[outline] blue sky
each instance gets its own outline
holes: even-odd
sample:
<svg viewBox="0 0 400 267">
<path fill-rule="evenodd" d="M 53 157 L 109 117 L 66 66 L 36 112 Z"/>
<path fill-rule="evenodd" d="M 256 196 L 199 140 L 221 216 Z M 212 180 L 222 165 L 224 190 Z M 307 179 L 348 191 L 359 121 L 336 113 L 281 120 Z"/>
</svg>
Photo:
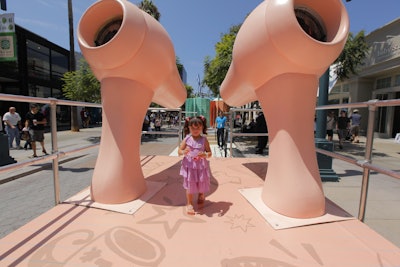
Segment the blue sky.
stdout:
<svg viewBox="0 0 400 267">
<path fill-rule="evenodd" d="M 206 56 L 214 57 L 214 46 L 220 39 L 221 34 L 226 33 L 231 26 L 242 23 L 246 15 L 252 11 L 262 0 L 153 0 L 161 14 L 160 22 L 168 32 L 174 45 L 176 54 L 187 71 L 187 83 L 197 91 L 198 87 L 197 77 L 203 78 L 203 63 Z M 33 32 L 64 48 L 69 49 L 67 0 L 7 0 L 7 13 L 15 13 L 15 23 Z M 400 0 L 354 0 L 347 2 L 343 1 L 350 16 L 350 30 L 354 33 L 364 30 L 368 33 L 400 17 Z M 97 1 L 93 0 L 73 0 L 75 32 L 75 40 L 77 25 L 80 18 L 86 9 Z M 79 51 L 79 46 L 75 41 L 75 50 Z M 141 0 L 130 0 L 137 5 Z"/>
</svg>

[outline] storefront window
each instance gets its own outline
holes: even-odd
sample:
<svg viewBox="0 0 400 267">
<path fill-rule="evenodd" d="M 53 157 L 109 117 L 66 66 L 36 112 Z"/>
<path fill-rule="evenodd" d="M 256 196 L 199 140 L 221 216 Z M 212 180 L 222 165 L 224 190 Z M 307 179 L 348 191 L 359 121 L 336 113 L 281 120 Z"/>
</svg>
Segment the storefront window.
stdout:
<svg viewBox="0 0 400 267">
<path fill-rule="evenodd" d="M 4 77 L 18 79 L 18 71 L 19 73 L 18 65 L 18 61 L 3 61 L 5 62 L 0 62 L 0 72 L 3 78 Z"/>
<path fill-rule="evenodd" d="M 64 73 L 68 71 L 68 56 L 57 52 L 52 50 L 51 52 L 52 66 L 52 79 L 55 80 L 61 80 L 62 76 L 63 78 Z"/>
<path fill-rule="evenodd" d="M 328 104 L 331 105 L 336 104 L 340 104 L 340 100 L 338 99 L 332 99 L 328 101 Z"/>
<path fill-rule="evenodd" d="M 47 87 L 30 84 L 29 85 L 29 96 L 39 97 L 46 98 L 51 97 L 51 89 Z"/>
<path fill-rule="evenodd" d="M 20 88 L 12 85 L 10 86 L 5 86 L 3 90 L 3 92 L 7 94 L 11 94 L 18 95 L 20 92 Z"/>
<path fill-rule="evenodd" d="M 387 88 L 391 87 L 391 77 L 385 77 L 387 78 L 378 79 L 377 82 L 376 89 L 380 89 Z"/>
<path fill-rule="evenodd" d="M 29 40 L 27 40 L 27 55 L 28 75 L 29 77 L 47 80 L 50 80 L 50 67 L 49 48 Z"/>
<path fill-rule="evenodd" d="M 395 78 L 395 85 L 393 86 L 400 86 L 400 75 L 397 75 Z"/>
<path fill-rule="evenodd" d="M 59 89 L 53 88 L 52 91 L 52 97 L 56 98 L 61 99 L 63 98 L 62 91 Z"/>
<path fill-rule="evenodd" d="M 331 91 L 330 94 L 339 94 L 340 92 L 340 86 L 338 86 L 334 87 Z"/>
</svg>

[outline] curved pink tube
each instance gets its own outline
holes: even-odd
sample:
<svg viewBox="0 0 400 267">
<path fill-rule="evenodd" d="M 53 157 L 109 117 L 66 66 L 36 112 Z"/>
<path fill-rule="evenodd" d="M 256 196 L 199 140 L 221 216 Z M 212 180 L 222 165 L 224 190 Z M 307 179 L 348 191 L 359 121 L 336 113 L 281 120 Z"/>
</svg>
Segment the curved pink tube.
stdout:
<svg viewBox="0 0 400 267">
<path fill-rule="evenodd" d="M 172 43 L 166 31 L 156 20 L 133 4 L 125 0 L 101 0 L 89 7 L 83 15 L 78 25 L 78 39 L 81 50 L 92 70 L 101 83 L 101 88 L 103 111 L 103 126 L 99 153 L 92 180 L 91 191 L 93 200 L 107 204 L 125 203 L 138 198 L 146 191 L 146 185 L 140 163 L 140 141 L 142 124 L 148 107 L 152 101 L 166 107 L 173 108 L 181 106 L 186 98 L 186 90 L 177 71 L 175 55 Z"/>
<path fill-rule="evenodd" d="M 348 14 L 340 0 L 266 0 L 259 5 L 248 17 L 243 24 L 235 40 L 232 63 L 220 89 L 222 98 L 230 105 L 239 106 L 258 99 L 265 113 L 270 137 L 269 161 L 267 174 L 262 194 L 262 198 L 265 204 L 278 213 L 291 217 L 302 218 L 318 217 L 325 213 L 325 201 L 316 156 L 313 132 L 313 126 L 318 79 L 341 52 L 346 41 L 349 28 Z"/>
</svg>

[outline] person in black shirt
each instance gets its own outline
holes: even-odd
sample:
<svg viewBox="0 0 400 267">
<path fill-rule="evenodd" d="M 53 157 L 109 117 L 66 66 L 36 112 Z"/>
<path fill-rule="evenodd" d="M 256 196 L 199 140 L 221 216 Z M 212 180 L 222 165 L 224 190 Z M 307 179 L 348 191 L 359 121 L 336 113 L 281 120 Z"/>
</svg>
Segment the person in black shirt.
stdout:
<svg viewBox="0 0 400 267">
<path fill-rule="evenodd" d="M 255 126 L 257 134 L 258 133 L 268 133 L 268 131 L 266 121 L 263 112 L 259 112 L 261 113 L 257 116 Z M 255 154 L 263 154 L 264 149 L 266 148 L 268 141 L 268 136 L 258 136 L 257 139 L 258 140 L 256 149 Z"/>
<path fill-rule="evenodd" d="M 25 127 L 24 129 L 29 131 L 31 138 L 31 144 L 33 152 L 32 158 L 33 157 L 37 157 L 36 150 L 36 142 L 39 142 L 41 145 L 43 154 L 48 156 L 48 154 L 44 146 L 44 126 L 46 125 L 47 121 L 45 117 L 40 111 L 38 105 L 34 104 L 31 104 L 30 109 L 30 110 L 26 115 Z"/>
<path fill-rule="evenodd" d="M 343 142 L 345 139 L 349 131 L 350 123 L 350 119 L 348 118 L 345 110 L 343 110 L 340 112 L 340 116 L 337 121 L 337 129 L 339 141 L 339 148 L 342 149 L 343 149 Z"/>
</svg>

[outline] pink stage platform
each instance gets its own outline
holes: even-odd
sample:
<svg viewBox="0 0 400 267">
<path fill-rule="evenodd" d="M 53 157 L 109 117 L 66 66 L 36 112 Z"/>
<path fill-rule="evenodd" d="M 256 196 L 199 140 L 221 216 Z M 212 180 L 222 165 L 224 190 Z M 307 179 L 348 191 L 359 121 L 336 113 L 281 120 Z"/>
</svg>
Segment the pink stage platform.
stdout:
<svg viewBox="0 0 400 267">
<path fill-rule="evenodd" d="M 268 164 L 264 158 L 212 158 L 210 161 L 212 173 L 212 190 L 207 197 L 206 205 L 194 216 L 185 214 L 185 196 L 179 171 L 181 158 L 170 156 L 147 156 L 140 159 L 149 189 L 141 199 L 122 205 L 103 205 L 91 202 L 87 189 L 52 209 L 4 238 L 0 242 L 0 266 L 69 266 L 73 267 L 88 266 L 163 266 L 167 267 L 176 266 L 226 266 L 311 267 L 315 266 L 360 267 L 378 267 L 400 266 L 400 249 L 379 235 L 363 223 L 352 217 L 329 201 L 327 201 L 327 214 L 321 218 L 322 222 L 282 219 L 257 207 L 257 196 L 263 184 Z"/>
</svg>

